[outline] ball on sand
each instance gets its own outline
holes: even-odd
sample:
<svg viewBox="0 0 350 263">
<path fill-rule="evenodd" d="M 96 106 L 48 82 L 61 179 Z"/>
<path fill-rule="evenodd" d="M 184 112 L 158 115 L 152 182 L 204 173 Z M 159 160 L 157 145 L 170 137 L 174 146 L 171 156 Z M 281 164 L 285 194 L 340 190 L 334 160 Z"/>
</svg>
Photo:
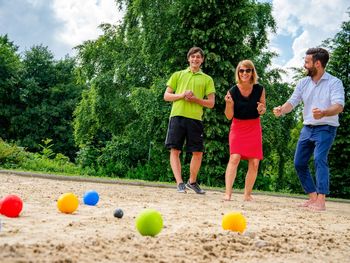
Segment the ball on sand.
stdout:
<svg viewBox="0 0 350 263">
<path fill-rule="evenodd" d="M 99 195 L 96 191 L 92 190 L 88 191 L 84 194 L 83 200 L 84 204 L 92 206 L 94 206 L 98 203 L 99 199 Z"/>
<path fill-rule="evenodd" d="M 144 236 L 155 236 L 162 230 L 163 226 L 163 220 L 161 214 L 157 210 L 151 209 L 145 209 L 141 213 L 140 212 L 136 218 L 136 227 L 140 234 Z"/>
<path fill-rule="evenodd" d="M 21 212 L 23 207 L 23 204 L 22 199 L 15 195 L 9 195 L 0 200 L 0 214 L 2 214 L 8 217 L 13 217 L 11 218 L 18 217 Z"/>
<path fill-rule="evenodd" d="M 79 202 L 77 196 L 72 193 L 63 193 L 59 198 L 57 202 L 57 206 L 59 210 L 63 213 L 68 213 L 68 214 L 72 213 L 78 208 Z"/>
<path fill-rule="evenodd" d="M 230 230 L 236 232 L 240 232 L 241 234 L 245 231 L 247 223 L 245 217 L 239 212 L 230 212 L 226 214 L 225 214 L 222 219 L 222 228 L 225 230 Z"/>
<path fill-rule="evenodd" d="M 123 210 L 119 208 L 117 208 L 114 212 L 114 217 L 118 218 L 122 218 L 123 216 Z"/>
</svg>

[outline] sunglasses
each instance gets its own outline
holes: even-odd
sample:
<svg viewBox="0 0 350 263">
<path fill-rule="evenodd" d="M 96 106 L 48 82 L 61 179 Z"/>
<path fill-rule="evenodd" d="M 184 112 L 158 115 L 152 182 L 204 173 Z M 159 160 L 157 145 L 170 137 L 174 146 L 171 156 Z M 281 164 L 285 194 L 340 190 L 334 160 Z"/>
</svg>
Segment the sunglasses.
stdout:
<svg viewBox="0 0 350 263">
<path fill-rule="evenodd" d="M 250 68 L 246 69 L 239 69 L 239 73 L 243 74 L 244 72 L 249 73 L 253 72 L 253 69 L 248 69 Z"/>
</svg>

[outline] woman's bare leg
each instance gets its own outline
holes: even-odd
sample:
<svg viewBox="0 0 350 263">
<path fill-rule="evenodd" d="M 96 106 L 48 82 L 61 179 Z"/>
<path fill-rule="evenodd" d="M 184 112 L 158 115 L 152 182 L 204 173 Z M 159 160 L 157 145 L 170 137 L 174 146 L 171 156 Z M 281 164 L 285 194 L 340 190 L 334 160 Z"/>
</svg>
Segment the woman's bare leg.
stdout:
<svg viewBox="0 0 350 263">
<path fill-rule="evenodd" d="M 248 162 L 248 169 L 245 181 L 244 200 L 247 201 L 252 201 L 253 199 L 252 194 L 252 190 L 254 186 L 256 179 L 258 171 L 259 163 L 259 159 L 249 159 Z"/>
<path fill-rule="evenodd" d="M 224 200 L 228 201 L 231 199 L 232 191 L 233 184 L 237 173 L 237 168 L 239 164 L 241 157 L 239 154 L 231 154 L 230 157 L 226 170 L 225 177 L 225 195 Z"/>
</svg>

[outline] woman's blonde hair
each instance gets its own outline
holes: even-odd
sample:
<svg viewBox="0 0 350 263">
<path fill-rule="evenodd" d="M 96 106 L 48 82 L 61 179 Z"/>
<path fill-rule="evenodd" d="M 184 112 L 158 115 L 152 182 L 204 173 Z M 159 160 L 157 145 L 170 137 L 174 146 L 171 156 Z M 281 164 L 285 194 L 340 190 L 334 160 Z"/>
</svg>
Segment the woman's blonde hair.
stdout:
<svg viewBox="0 0 350 263">
<path fill-rule="evenodd" d="M 251 82 L 252 84 L 256 84 L 258 81 L 258 76 L 254 65 L 252 61 L 250 60 L 243 60 L 238 63 L 238 64 L 235 71 L 235 75 L 236 83 L 239 84 L 241 83 L 241 80 L 239 75 L 239 71 L 241 68 L 243 66 L 247 68 L 252 69 Z"/>
</svg>

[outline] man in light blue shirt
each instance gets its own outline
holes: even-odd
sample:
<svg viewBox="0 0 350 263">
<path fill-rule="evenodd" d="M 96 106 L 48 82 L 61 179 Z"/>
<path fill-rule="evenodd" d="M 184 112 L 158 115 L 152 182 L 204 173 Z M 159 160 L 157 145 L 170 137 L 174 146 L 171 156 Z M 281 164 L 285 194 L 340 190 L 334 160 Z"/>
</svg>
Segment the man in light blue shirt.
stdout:
<svg viewBox="0 0 350 263">
<path fill-rule="evenodd" d="M 300 80 L 297 86 L 289 100 L 281 106 L 275 107 L 273 111 L 276 117 L 289 113 L 302 101 L 304 106 L 303 111 L 303 122 L 304 126 L 301 131 L 296 150 L 294 160 L 294 165 L 301 183 L 305 192 L 309 195 L 309 199 L 300 206 L 316 211 L 320 211 L 325 210 L 325 197 L 329 192 L 329 177 L 328 154 L 336 135 L 336 130 L 339 125 L 338 114 L 343 111 L 345 94 L 343 84 L 340 80 L 326 72 L 325 68 L 329 58 L 329 54 L 325 49 L 319 48 L 311 48 L 307 50 L 304 65 L 308 76 Z M 316 175 L 316 185 L 314 182 L 309 170 L 308 161 L 314 153 L 314 160 Z"/>
</svg>

